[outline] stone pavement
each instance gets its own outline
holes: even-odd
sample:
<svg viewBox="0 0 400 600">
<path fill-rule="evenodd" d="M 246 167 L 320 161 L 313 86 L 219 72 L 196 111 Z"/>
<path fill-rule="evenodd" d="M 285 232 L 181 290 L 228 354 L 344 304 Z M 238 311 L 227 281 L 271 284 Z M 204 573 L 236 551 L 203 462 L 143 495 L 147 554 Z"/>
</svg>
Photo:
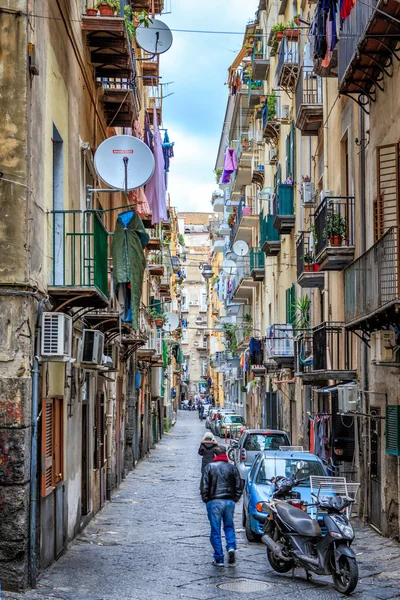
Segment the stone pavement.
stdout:
<svg viewBox="0 0 400 600">
<path fill-rule="evenodd" d="M 297 570 L 294 581 L 290 575 L 280 575 L 271 571 L 266 558 L 265 547 L 261 544 L 248 544 L 241 526 L 241 503 L 237 506 L 236 515 L 238 538 L 238 567 L 219 569 L 212 566 L 212 549 L 209 542 L 209 526 L 204 505 L 199 495 L 200 458 L 197 454 L 199 443 L 204 433 L 204 425 L 199 422 L 196 412 L 181 412 L 176 425 L 161 441 L 148 459 L 139 464 L 135 471 L 128 476 L 112 499 L 75 541 L 70 548 L 41 578 L 37 589 L 23 594 L 3 593 L 3 600 L 115 600 L 169 600 L 173 599 L 202 600 L 245 598 L 250 600 L 264 598 L 271 599 L 321 600 L 337 598 L 341 596 L 333 587 L 331 579 L 317 577 L 310 583 L 306 583 L 304 570 Z M 362 600 L 400 598 L 400 544 L 381 537 L 369 528 L 359 525 L 357 529 L 357 541 L 355 545 L 361 576 L 359 585 L 352 597 Z M 233 591 L 230 586 L 242 588 L 250 591 Z"/>
</svg>

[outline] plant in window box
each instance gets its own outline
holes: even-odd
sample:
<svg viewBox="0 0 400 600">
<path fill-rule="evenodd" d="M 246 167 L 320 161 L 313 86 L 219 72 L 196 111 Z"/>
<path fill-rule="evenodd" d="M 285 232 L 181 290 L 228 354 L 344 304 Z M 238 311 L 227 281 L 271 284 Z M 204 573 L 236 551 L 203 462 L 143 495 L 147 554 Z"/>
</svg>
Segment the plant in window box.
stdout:
<svg viewBox="0 0 400 600">
<path fill-rule="evenodd" d="M 114 16 L 116 11 L 120 8 L 120 5 L 119 0 L 102 0 L 96 4 L 95 7 L 99 10 L 100 16 L 109 16 L 113 17 Z"/>
<path fill-rule="evenodd" d="M 304 271 L 312 271 L 312 265 L 314 262 L 314 258 L 312 254 L 310 253 L 306 253 L 303 257 L 304 267 Z"/>
<path fill-rule="evenodd" d="M 154 318 L 154 322 L 157 328 L 161 328 L 165 323 L 166 322 L 166 318 L 165 314 L 156 314 L 158 315 Z"/>
<path fill-rule="evenodd" d="M 146 317 L 149 324 L 151 325 L 153 324 L 155 320 L 159 315 L 158 311 L 154 308 L 147 307 L 145 313 L 146 311 Z"/>
<path fill-rule="evenodd" d="M 94 6 L 98 4 L 97 3 L 95 0 L 91 0 L 89 3 L 89 7 L 88 5 L 86 11 L 87 16 L 97 16 L 98 12 L 98 10 L 96 6 Z"/>
<path fill-rule="evenodd" d="M 280 24 L 273 25 L 271 29 L 272 31 L 271 45 L 273 46 L 275 45 L 282 40 L 284 31 L 285 31 L 286 27 L 286 25 L 279 23 Z"/>
<path fill-rule="evenodd" d="M 148 12 L 144 10 L 140 12 L 133 12 L 131 6 L 127 4 L 124 8 L 124 17 L 127 30 L 129 36 L 131 40 L 136 34 L 136 30 L 139 25 L 143 26 L 148 28 L 153 21 L 152 20 Z"/>
<path fill-rule="evenodd" d="M 294 20 L 295 25 L 300 26 L 300 14 L 296 14 L 294 17 L 293 22 Z"/>
<path fill-rule="evenodd" d="M 328 214 L 327 221 L 326 230 L 326 234 L 329 240 L 329 244 L 332 246 L 341 246 L 343 242 L 343 238 L 346 234 L 347 230 L 347 224 L 345 218 L 339 214 L 332 212 Z"/>
<path fill-rule="evenodd" d="M 297 41 L 299 36 L 299 30 L 295 27 L 295 23 L 292 19 L 285 27 L 284 34 L 288 41 Z"/>
</svg>

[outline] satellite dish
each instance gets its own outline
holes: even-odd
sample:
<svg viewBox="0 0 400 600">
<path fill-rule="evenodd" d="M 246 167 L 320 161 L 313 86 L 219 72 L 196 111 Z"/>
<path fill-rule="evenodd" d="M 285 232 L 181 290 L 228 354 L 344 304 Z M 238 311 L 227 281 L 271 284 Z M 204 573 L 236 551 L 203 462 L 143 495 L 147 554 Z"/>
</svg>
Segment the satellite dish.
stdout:
<svg viewBox="0 0 400 600">
<path fill-rule="evenodd" d="M 225 259 L 227 260 L 236 261 L 238 257 L 236 253 L 232 251 L 230 251 L 225 254 Z"/>
<path fill-rule="evenodd" d="M 222 264 L 222 268 L 224 271 L 226 273 L 230 275 L 235 271 L 237 267 L 235 262 L 232 260 L 226 260 L 226 258 Z"/>
<path fill-rule="evenodd" d="M 172 312 L 167 312 L 165 315 L 165 322 L 162 329 L 170 333 L 178 328 L 179 324 L 179 319 L 178 315 Z"/>
<path fill-rule="evenodd" d="M 172 32 L 166 24 L 158 20 L 153 20 L 151 24 L 147 27 L 140 25 L 136 30 L 135 39 L 139 46 L 145 51 L 151 54 L 162 54 L 169 50 L 172 44 L 173 40 Z"/>
<path fill-rule="evenodd" d="M 95 153 L 94 164 L 96 171 L 99 176 L 107 185 L 120 190 L 131 190 L 139 188 L 149 181 L 154 172 L 155 166 L 153 154 L 148 146 L 143 142 L 137 138 L 127 135 L 117 135 L 106 139 L 100 145 Z"/>
<path fill-rule="evenodd" d="M 239 256 L 244 256 L 248 254 L 249 250 L 248 244 L 245 241 L 239 240 L 234 243 L 233 247 L 233 251 Z"/>
</svg>

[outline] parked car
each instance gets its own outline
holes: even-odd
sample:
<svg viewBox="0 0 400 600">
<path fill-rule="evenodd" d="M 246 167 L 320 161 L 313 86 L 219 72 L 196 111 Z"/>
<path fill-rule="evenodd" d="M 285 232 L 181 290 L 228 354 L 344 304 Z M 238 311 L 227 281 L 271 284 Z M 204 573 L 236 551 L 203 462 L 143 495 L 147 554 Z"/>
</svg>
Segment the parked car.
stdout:
<svg viewBox="0 0 400 600">
<path fill-rule="evenodd" d="M 205 420 L 205 428 L 211 430 L 212 417 L 217 414 L 218 411 L 219 410 L 211 407 L 211 409 L 209 410 Z"/>
<path fill-rule="evenodd" d="M 229 414 L 234 414 L 235 411 L 230 409 L 221 408 L 216 410 L 215 416 L 214 420 L 212 417 L 210 429 L 215 434 L 213 435 L 218 435 L 219 425 L 220 419 L 217 419 L 216 416 L 219 413 L 221 416 Z"/>
<path fill-rule="evenodd" d="M 298 478 L 306 479 L 293 490 L 299 493 L 302 500 L 312 503 L 310 483 L 310 475 L 326 476 L 327 472 L 320 458 L 312 454 L 303 452 L 277 451 L 263 451 L 258 454 L 248 473 L 243 494 L 243 507 L 242 520 L 248 542 L 259 541 L 263 532 L 264 524 L 269 516 L 265 509 L 264 502 L 272 498 L 273 486 L 269 481 L 272 477 L 281 476 L 289 477 L 296 472 L 299 461 L 303 464 Z"/>
<path fill-rule="evenodd" d="M 245 480 L 249 469 L 255 458 L 260 451 L 269 450 L 279 450 L 280 446 L 290 446 L 290 440 L 286 432 L 281 430 L 255 429 L 248 429 L 243 432 L 238 442 L 234 444 L 232 451 L 230 453 L 233 461 L 238 468 L 242 479 Z"/>
<path fill-rule="evenodd" d="M 223 414 L 220 419 L 216 426 L 217 430 L 217 434 L 221 437 L 237 437 L 245 423 L 243 418 L 241 415 L 233 414 Z"/>
</svg>

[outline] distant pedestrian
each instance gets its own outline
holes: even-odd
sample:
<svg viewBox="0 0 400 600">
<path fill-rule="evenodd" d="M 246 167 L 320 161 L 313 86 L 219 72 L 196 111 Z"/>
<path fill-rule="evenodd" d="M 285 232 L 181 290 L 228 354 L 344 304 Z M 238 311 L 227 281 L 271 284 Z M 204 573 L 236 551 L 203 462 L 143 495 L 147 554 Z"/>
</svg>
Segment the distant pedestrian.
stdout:
<svg viewBox="0 0 400 600">
<path fill-rule="evenodd" d="M 235 503 L 240 499 L 242 492 L 242 483 L 239 472 L 236 466 L 229 463 L 225 446 L 216 446 L 214 461 L 206 466 L 201 483 L 201 493 L 203 501 L 207 504 L 207 511 L 211 528 L 210 541 L 214 551 L 214 557 L 213 566 L 224 567 L 224 556 L 221 535 L 221 523 L 223 522 L 229 566 L 236 566 L 236 538 L 234 524 L 234 515 Z"/>
<path fill-rule="evenodd" d="M 213 462 L 215 455 L 215 450 L 218 444 L 211 432 L 206 432 L 201 443 L 199 448 L 198 453 L 202 458 L 201 474 L 203 475 L 204 471 L 206 467 L 209 463 Z"/>
<path fill-rule="evenodd" d="M 198 406 L 199 420 L 202 421 L 204 416 L 204 406 L 203 402 L 200 402 Z"/>
</svg>

